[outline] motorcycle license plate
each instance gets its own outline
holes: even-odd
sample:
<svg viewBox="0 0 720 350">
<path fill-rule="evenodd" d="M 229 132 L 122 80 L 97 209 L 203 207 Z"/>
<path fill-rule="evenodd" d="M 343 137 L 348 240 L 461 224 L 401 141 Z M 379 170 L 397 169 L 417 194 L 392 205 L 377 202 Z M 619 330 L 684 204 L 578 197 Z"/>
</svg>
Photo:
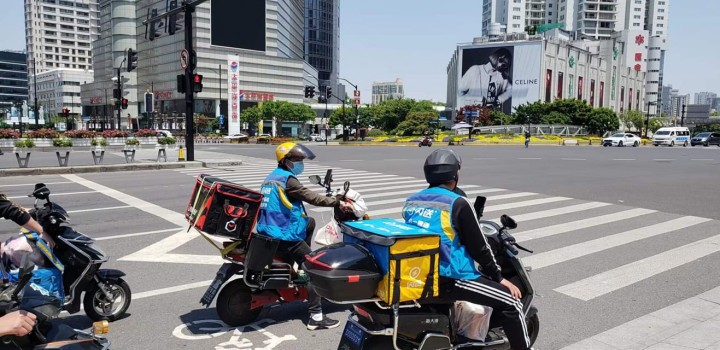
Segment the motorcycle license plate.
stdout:
<svg viewBox="0 0 720 350">
<path fill-rule="evenodd" d="M 345 326 L 341 340 L 337 350 L 362 350 L 365 341 L 367 336 L 362 328 L 350 321 L 348 321 Z"/>
</svg>

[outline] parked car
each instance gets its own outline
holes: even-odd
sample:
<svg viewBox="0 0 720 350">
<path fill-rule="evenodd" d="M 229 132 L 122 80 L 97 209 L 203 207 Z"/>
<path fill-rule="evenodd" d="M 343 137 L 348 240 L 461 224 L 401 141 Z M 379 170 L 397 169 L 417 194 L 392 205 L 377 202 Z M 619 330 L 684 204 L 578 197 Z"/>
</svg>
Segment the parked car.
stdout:
<svg viewBox="0 0 720 350">
<path fill-rule="evenodd" d="M 622 147 L 627 145 L 631 145 L 635 147 L 639 146 L 642 141 L 640 137 L 636 135 L 629 133 L 616 133 L 611 136 L 604 139 L 602 144 L 604 147 L 611 146 L 617 146 Z"/>
<path fill-rule="evenodd" d="M 691 140 L 691 146 L 702 145 L 706 147 L 710 145 L 716 145 L 720 146 L 720 133 L 716 132 L 702 132 L 695 135 Z"/>
<path fill-rule="evenodd" d="M 271 135 L 269 134 L 261 134 L 257 137 L 256 142 L 257 143 L 264 143 L 269 144 L 271 139 Z"/>
</svg>

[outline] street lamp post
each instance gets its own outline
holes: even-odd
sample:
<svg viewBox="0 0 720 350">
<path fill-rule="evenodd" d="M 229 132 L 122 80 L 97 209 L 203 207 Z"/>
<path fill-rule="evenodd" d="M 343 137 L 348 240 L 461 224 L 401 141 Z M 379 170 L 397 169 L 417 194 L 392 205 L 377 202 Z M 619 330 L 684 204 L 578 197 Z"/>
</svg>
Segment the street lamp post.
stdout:
<svg viewBox="0 0 720 350">
<path fill-rule="evenodd" d="M 650 105 L 657 105 L 657 103 L 655 102 L 648 101 L 647 106 L 646 116 L 645 129 L 645 138 L 649 137 L 648 136 L 649 123 L 650 109 Z"/>
<path fill-rule="evenodd" d="M 34 58 L 30 61 L 32 61 L 33 67 L 33 75 L 34 95 L 34 104 L 35 118 L 35 122 L 36 128 L 39 124 L 39 114 L 37 96 L 37 88 L 36 73 L 35 60 Z"/>
<path fill-rule="evenodd" d="M 356 120 L 356 133 L 359 133 L 359 113 L 358 104 L 354 104 Z M 354 87 L 355 91 L 358 91 L 358 86 L 354 84 L 346 79 L 342 78 L 339 77 L 338 79 L 342 80 L 348 83 L 352 86 Z"/>
</svg>

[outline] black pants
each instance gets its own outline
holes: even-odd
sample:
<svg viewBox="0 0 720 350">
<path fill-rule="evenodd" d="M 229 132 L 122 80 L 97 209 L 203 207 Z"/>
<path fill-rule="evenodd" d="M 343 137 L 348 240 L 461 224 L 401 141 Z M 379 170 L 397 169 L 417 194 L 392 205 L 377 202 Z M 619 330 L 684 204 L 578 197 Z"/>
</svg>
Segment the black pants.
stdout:
<svg viewBox="0 0 720 350">
<path fill-rule="evenodd" d="M 310 217 L 306 228 L 306 237 L 304 241 L 293 242 L 289 241 L 281 241 L 278 247 L 277 254 L 280 258 L 290 263 L 294 262 L 300 265 L 305 261 L 305 255 L 310 253 L 312 251 L 310 247 L 316 224 L 313 218 Z M 321 298 L 315 291 L 311 284 L 307 285 L 308 297 L 308 309 L 311 315 L 321 313 L 322 311 L 321 302 Z"/>
<path fill-rule="evenodd" d="M 499 320 L 507 336 L 513 350 L 521 350 L 528 349 L 530 345 L 523 311 L 521 302 L 513 298 L 508 289 L 500 284 L 491 280 L 484 278 L 480 278 L 475 280 L 454 280 L 442 294 L 443 299 L 463 301 L 488 306 L 493 308 L 492 318 L 495 319 L 500 316 Z"/>
</svg>

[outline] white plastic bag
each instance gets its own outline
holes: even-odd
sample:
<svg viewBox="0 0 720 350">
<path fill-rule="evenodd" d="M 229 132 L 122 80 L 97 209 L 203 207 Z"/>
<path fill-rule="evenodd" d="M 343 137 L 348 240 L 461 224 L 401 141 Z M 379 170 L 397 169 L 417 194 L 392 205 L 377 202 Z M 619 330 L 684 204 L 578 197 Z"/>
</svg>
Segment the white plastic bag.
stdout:
<svg viewBox="0 0 720 350">
<path fill-rule="evenodd" d="M 480 341 L 484 341 L 489 330 L 489 326 L 492 309 L 491 307 L 471 303 L 464 301 L 457 301 L 454 306 L 455 308 L 455 318 L 457 333 L 469 339 Z"/>
<path fill-rule="evenodd" d="M 314 241 L 319 244 L 324 245 L 329 245 L 335 243 L 342 242 L 342 233 L 340 232 L 340 228 L 337 222 L 333 219 L 331 219 L 330 222 L 318 230 L 315 236 Z"/>
<path fill-rule="evenodd" d="M 362 218 L 368 210 L 367 206 L 364 200 L 360 194 L 356 191 L 350 188 L 345 194 L 346 198 L 350 200 L 353 208 L 353 214 L 358 218 Z"/>
</svg>

